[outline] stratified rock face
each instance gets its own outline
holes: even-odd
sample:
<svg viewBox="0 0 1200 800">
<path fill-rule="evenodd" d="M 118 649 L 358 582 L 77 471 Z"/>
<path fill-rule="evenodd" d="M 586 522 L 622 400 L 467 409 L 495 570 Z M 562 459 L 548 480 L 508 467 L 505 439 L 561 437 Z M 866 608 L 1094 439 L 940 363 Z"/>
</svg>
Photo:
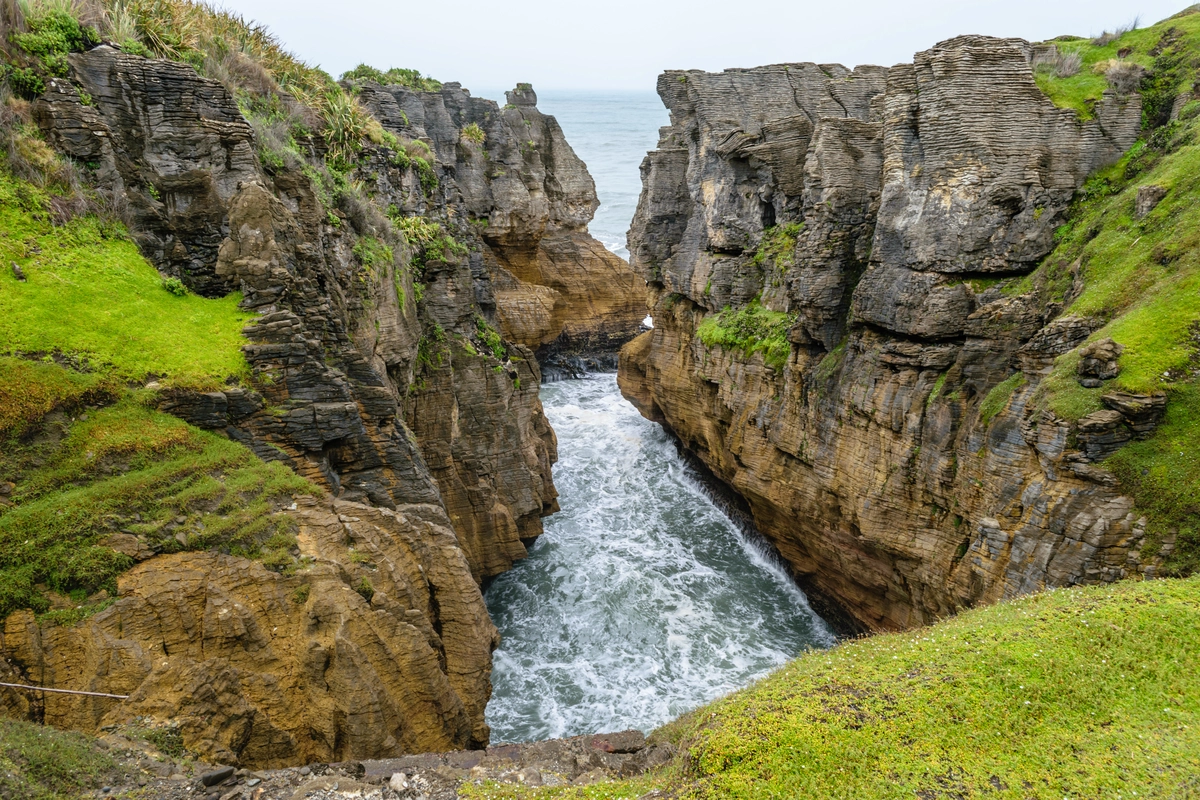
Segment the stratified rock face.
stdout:
<svg viewBox="0 0 1200 800">
<path fill-rule="evenodd" d="M 115 606 L 71 630 L 40 626 L 27 614 L 10 616 L 0 651 L 16 672 L 41 685 L 97 688 L 133 696 L 125 706 L 67 701 L 46 705 L 47 722 L 92 730 L 117 714 L 180 718 L 187 748 L 209 759 L 259 765 L 372 757 L 484 745 L 494 636 L 478 583 L 511 567 L 557 507 L 551 471 L 557 445 L 538 398 L 540 371 L 530 347 L 546 344 L 611 350 L 639 329 L 643 282 L 585 232 L 597 204 L 593 182 L 553 119 L 537 112 L 531 90 L 520 89 L 511 109 L 472 98 L 455 83 L 434 94 L 364 85 L 361 97 L 384 126 L 416 151 L 418 138 L 433 149 L 425 172 L 387 147 L 364 147 L 350 175 L 374 200 L 343 198 L 331 208 L 328 193 L 287 158 L 258 161 L 254 131 L 227 90 L 184 65 L 132 56 L 106 46 L 70 56 L 71 78 L 55 80 L 34 106 L 38 122 L 54 147 L 88 165 L 104 188 L 130 204 L 133 232 L 148 259 L 196 292 L 215 297 L 238 289 L 258 317 L 246 330 L 253 380 L 208 393 L 163 391 L 161 408 L 243 443 L 265 460 L 280 460 L 336 497 L 333 509 L 300 508 L 301 548 L 316 564 L 287 579 L 245 559 L 197 554 L 153 557 L 126 574 Z M 384 209 L 454 237 L 454 247 L 422 258 L 420 265 L 379 212 Z"/>
<path fill-rule="evenodd" d="M 525 84 L 509 94 L 509 102 L 502 110 L 494 101 L 471 97 L 458 83 L 446 83 L 440 92 L 421 92 L 398 86 L 384 87 L 368 83 L 361 88 L 360 99 L 395 135 L 430 142 L 439 162 L 452 169 L 453 185 L 445 201 L 476 223 L 486 247 L 483 256 L 493 280 L 497 319 L 506 339 L 535 349 L 548 344 L 587 351 L 612 350 L 635 335 L 644 314 L 644 284 L 623 260 L 611 253 L 587 233 L 587 226 L 599 204 L 592 177 L 566 140 L 556 120 L 537 111 L 534 91 Z M 478 125 L 483 141 L 476 141 L 463 129 Z"/>
<path fill-rule="evenodd" d="M 178 722 L 187 747 L 213 762 L 255 766 L 297 764 L 483 746 L 489 735 L 482 713 L 490 694 L 491 650 L 499 639 L 444 513 L 439 506 L 406 506 L 394 511 L 345 502 L 301 500 L 295 512 L 301 552 L 310 562 L 300 574 L 286 578 L 253 561 L 212 553 L 185 553 L 151 558 L 121 577 L 117 603 L 76 627 L 39 627 L 29 611 L 9 615 L 3 627 L 3 654 L 8 666 L 18 666 L 24 680 L 40 685 L 129 695 L 128 702 L 48 693 L 41 709 L 46 723 L 90 732 L 143 715 Z M 28 696 L 6 689 L 5 705 L 15 712 Z M 374 592 L 361 590 L 365 579 Z"/>
<path fill-rule="evenodd" d="M 1029 272 L 1046 253 L 1073 193 L 1090 171 L 1113 161 L 1137 139 L 1141 98 L 1108 94 L 1087 123 L 1050 103 L 1033 81 L 1026 42 L 963 36 L 918 55 L 914 64 L 885 69 L 791 64 L 722 73 L 668 72 L 659 79 L 659 92 L 673 119 L 642 166 L 643 194 L 630 233 L 631 264 L 650 282 L 654 327 L 622 350 L 620 381 L 623 392 L 645 415 L 670 427 L 712 470 L 748 500 L 758 525 L 807 584 L 850 611 L 868 629 L 892 629 L 925 622 L 968 605 L 1046 587 L 1116 579 L 1135 566 L 1130 546 L 1141 533 L 1130 502 L 1087 452 L 1068 450 L 1072 426 L 1031 410 L 1035 384 L 1056 356 L 1079 345 L 1097 326 L 1081 318 L 1053 319 L 1062 309 L 1039 307 L 1033 296 L 1004 297 L 998 290 L 977 293 L 964 278 Z M 733 348 L 706 347 L 696 333 L 702 321 L 726 306 L 741 307 L 753 300 L 789 318 L 791 351 L 783 366 Z M 1019 366 L 1029 382 L 1012 381 L 995 419 L 980 420 L 980 400 Z M 1097 422 L 1097 452 L 1112 432 Z"/>
</svg>

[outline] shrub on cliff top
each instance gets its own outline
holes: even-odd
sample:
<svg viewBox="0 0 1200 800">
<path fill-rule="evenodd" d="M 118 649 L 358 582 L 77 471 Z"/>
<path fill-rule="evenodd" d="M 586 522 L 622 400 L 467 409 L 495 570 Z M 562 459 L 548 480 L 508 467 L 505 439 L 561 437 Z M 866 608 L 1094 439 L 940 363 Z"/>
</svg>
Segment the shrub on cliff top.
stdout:
<svg viewBox="0 0 1200 800">
<path fill-rule="evenodd" d="M 370 81 L 385 86 L 392 86 L 396 85 L 423 91 L 439 91 L 442 86 L 441 82 L 429 77 L 423 77 L 419 71 L 410 69 L 390 68 L 385 72 L 366 64 L 361 64 L 342 75 L 342 80 L 351 82 Z"/>
</svg>

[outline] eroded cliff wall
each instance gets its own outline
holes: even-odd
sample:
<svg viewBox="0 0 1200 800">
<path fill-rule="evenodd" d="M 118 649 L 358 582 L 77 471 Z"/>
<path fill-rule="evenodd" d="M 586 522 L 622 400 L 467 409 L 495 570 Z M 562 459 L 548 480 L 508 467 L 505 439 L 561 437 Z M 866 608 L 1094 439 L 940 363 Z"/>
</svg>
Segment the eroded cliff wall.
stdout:
<svg viewBox="0 0 1200 800">
<path fill-rule="evenodd" d="M 25 610 L 8 616 L 0 643 L 4 672 L 21 683 L 131 695 L 128 703 L 58 696 L 31 705 L 20 691 L 3 693 L 8 711 L 90 731 L 140 715 L 178 722 L 186 748 L 209 760 L 263 766 L 484 746 L 490 734 L 482 716 L 490 693 L 491 652 L 498 642 L 478 585 L 512 566 L 557 507 L 552 472 L 556 442 L 538 399 L 540 370 L 532 348 L 553 344 L 592 352 L 614 348 L 637 332 L 643 313 L 641 280 L 586 233 L 597 203 L 594 184 L 553 118 L 538 113 L 531 88 L 520 88 L 511 107 L 473 98 L 456 83 L 431 92 L 367 83 L 352 87 L 378 126 L 373 139 L 336 154 L 304 106 L 259 71 L 243 66 L 264 87 L 237 91 L 183 63 L 142 57 L 103 45 L 69 56 L 69 76 L 51 79 L 31 110 L 49 144 L 78 163 L 126 216 L 141 251 L 164 274 L 207 298 L 242 292 L 242 307 L 258 315 L 245 331 L 249 380 L 231 376 L 219 392 L 163 387 L 150 375 L 144 388 L 158 408 L 244 444 L 265 461 L 281 461 L 327 493 L 281 510 L 297 540 L 285 570 L 226 547 L 194 553 L 190 515 L 166 523 L 164 540 L 124 531 L 101 540 L 136 565 L 118 579 L 116 598 L 97 594 L 99 613 L 62 628 Z M 21 499 L 27 468 L 5 463 L 1 484 Z M 135 507 L 106 522 L 115 529 L 143 519 Z"/>
<path fill-rule="evenodd" d="M 868 629 L 893 629 L 924 623 L 967 606 L 1051 586 L 1109 581 L 1136 570 L 1144 520 L 1098 461 L 1111 450 L 1086 448 L 1087 430 L 1035 407 L 1036 388 L 1058 357 L 1083 343 L 1103 322 L 1069 315 L 1030 287 L 1002 290 L 996 279 L 1029 274 L 1051 250 L 1074 194 L 1091 172 L 1116 161 L 1137 139 L 1142 124 L 1140 95 L 1108 89 L 1089 119 L 1054 105 L 1034 81 L 1035 47 L 1023 41 L 972 36 L 948 40 L 894 68 L 789 64 L 720 73 L 667 72 L 657 85 L 673 121 L 642 165 L 643 193 L 630 233 L 631 264 L 650 282 L 654 327 L 621 351 L 621 390 L 649 417 L 664 423 L 721 478 L 747 499 L 759 527 L 808 585 L 840 605 Z M 1006 379 L 998 404 L 982 402 Z"/>
</svg>

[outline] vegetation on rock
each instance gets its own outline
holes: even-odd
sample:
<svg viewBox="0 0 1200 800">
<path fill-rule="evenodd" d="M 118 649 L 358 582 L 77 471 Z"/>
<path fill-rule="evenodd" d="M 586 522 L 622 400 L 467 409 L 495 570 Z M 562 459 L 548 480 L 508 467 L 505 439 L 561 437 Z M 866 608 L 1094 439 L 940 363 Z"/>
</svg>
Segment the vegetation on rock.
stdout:
<svg viewBox="0 0 1200 800">
<path fill-rule="evenodd" d="M 0 239 L 0 263 L 18 265 L 26 278 L 20 281 L 11 269 L 0 269 L 0 354 L 66 352 L 111 377 L 139 381 L 154 375 L 165 385 L 207 389 L 222 385 L 229 377 L 246 377 L 249 369 L 239 348 L 246 342 L 240 331 L 253 317 L 238 308 L 239 294 L 213 300 L 189 294 L 179 295 L 164 286 L 161 276 L 143 257 L 122 226 L 94 214 L 81 215 L 56 226 L 53 215 L 56 204 L 69 196 L 65 192 L 14 178 L 9 162 L 0 161 L 0 227 L 7 235 Z"/>
<path fill-rule="evenodd" d="M 789 331 L 797 320 L 797 315 L 773 311 L 765 307 L 756 299 L 747 305 L 735 310 L 728 306 L 720 312 L 705 319 L 698 328 L 697 335 L 706 347 L 721 347 L 728 350 L 737 350 L 747 356 L 762 352 L 766 364 L 779 369 L 786 363 L 791 347 L 787 337 Z"/>
<path fill-rule="evenodd" d="M 51 727 L 23 721 L 0 718 L 0 796 L 33 800 L 66 800 L 82 796 L 84 792 L 99 789 L 117 766 L 111 755 L 93 739 L 78 733 L 59 731 Z"/>
</svg>

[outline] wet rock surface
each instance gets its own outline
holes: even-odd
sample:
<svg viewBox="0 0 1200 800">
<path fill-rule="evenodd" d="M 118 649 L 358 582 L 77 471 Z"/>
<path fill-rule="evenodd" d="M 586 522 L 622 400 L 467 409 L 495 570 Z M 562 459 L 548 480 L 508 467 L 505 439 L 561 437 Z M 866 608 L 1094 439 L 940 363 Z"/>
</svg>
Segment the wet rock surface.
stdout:
<svg viewBox="0 0 1200 800">
<path fill-rule="evenodd" d="M 662 422 L 719 477 L 746 499 L 759 526 L 807 587 L 845 609 L 866 629 L 894 629 L 928 622 L 960 608 L 1046 587 L 1113 580 L 1137 570 L 1135 516 L 1110 473 L 1094 464 L 1154 418 L 1153 401 L 1106 401 L 1105 417 L 1073 425 L 1040 412 L 1036 385 L 1059 357 L 1084 343 L 1101 321 L 1060 315 L 1063 308 L 990 288 L 989 277 L 1028 273 L 1047 254 L 1072 196 L 1090 171 L 1115 161 L 1138 137 L 1141 104 L 1138 95 L 1106 93 L 1091 121 L 1054 106 L 1033 81 L 1028 42 L 972 36 L 948 40 L 891 69 L 793 63 L 719 73 L 667 72 L 657 87 L 673 121 L 642 165 L 643 193 L 630 233 L 631 264 L 648 280 L 654 327 L 621 350 L 620 386 L 646 417 Z M 782 365 L 738 348 L 707 347 L 698 334 L 700 324 L 727 305 L 744 307 L 756 298 L 767 310 L 788 314 L 790 352 Z M 1119 352 L 1098 342 L 1079 363 L 1080 381 L 1111 379 Z M 1004 383 L 985 419 L 982 401 Z"/>
</svg>

